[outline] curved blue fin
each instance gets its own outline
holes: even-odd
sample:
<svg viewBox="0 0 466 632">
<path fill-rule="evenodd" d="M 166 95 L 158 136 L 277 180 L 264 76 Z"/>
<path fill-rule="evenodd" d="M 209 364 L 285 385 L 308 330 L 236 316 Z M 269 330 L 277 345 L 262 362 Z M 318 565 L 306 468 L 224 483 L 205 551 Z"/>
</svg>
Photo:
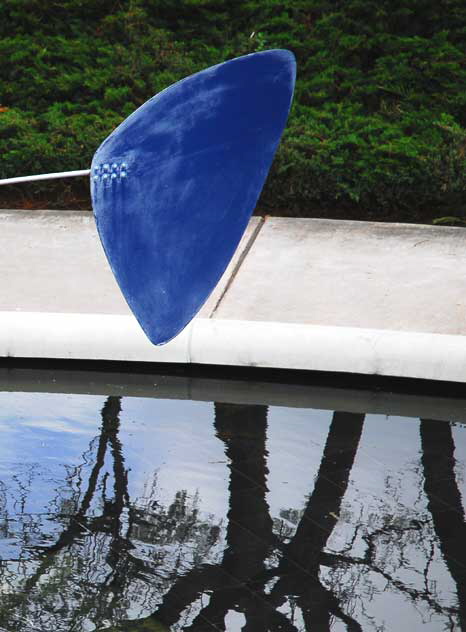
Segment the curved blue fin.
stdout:
<svg viewBox="0 0 466 632">
<path fill-rule="evenodd" d="M 244 232 L 264 184 L 288 116 L 295 84 L 295 62 L 293 54 L 285 50 L 271 50 L 240 57 L 202 71 L 175 84 L 153 97 L 126 119 L 99 147 L 92 160 L 91 189 L 95 218 L 102 243 L 117 281 L 132 311 L 153 344 L 163 344 L 178 334 L 192 319 L 204 303 L 224 272 Z"/>
</svg>

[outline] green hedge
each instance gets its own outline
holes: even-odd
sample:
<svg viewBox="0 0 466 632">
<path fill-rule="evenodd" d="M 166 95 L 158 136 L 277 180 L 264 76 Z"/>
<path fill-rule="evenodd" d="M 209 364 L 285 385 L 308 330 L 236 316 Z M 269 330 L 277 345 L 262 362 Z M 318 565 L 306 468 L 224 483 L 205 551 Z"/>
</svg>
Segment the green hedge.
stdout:
<svg viewBox="0 0 466 632">
<path fill-rule="evenodd" d="M 286 133 L 259 205 L 263 212 L 305 216 L 319 214 L 377 219 L 423 220 L 443 214 L 464 215 L 466 208 L 466 8 L 464 0 L 352 0 L 344 1 L 290 0 L 98 0 L 3 0 L 0 6 L 0 129 L 1 177 L 45 171 L 85 168 L 100 142 L 126 116 L 149 97 L 176 80 L 206 66 L 248 52 L 277 47 L 293 49 L 298 61 L 298 78 L 295 101 Z M 86 182 L 30 185 L 29 195 L 50 195 L 50 205 L 73 204 L 73 197 L 85 194 Z M 19 187 L 0 191 L 11 196 Z"/>
</svg>

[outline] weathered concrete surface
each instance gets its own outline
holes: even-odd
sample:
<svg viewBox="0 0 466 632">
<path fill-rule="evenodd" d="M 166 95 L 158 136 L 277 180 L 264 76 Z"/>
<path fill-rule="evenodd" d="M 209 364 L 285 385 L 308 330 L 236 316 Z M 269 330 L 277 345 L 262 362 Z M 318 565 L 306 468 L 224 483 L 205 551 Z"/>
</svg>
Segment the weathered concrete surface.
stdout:
<svg viewBox="0 0 466 632">
<path fill-rule="evenodd" d="M 466 230 L 462 228 L 328 220 L 272 218 L 266 221 L 216 313 L 217 318 L 317 324 L 331 326 L 357 327 L 452 334 L 466 334 Z"/>
<path fill-rule="evenodd" d="M 100 242 L 92 213 L 76 211 L 0 211 L 0 278 L 3 290 L 0 296 L 0 311 L 25 311 L 29 312 L 127 314 L 131 313 L 111 271 Z M 210 317 L 224 293 L 230 280 L 261 223 L 260 218 L 253 218 L 246 231 L 230 264 L 213 292 L 199 314 L 203 317 Z"/>
<path fill-rule="evenodd" d="M 235 277 L 244 259 L 255 240 L 256 236 L 261 228 L 262 224 L 262 219 L 257 217 L 252 217 L 250 222 L 230 263 L 214 290 L 202 308 L 199 313 L 199 317 L 209 318 L 213 316 L 224 298 L 226 292 L 229 288 L 232 281 Z"/>
<path fill-rule="evenodd" d="M 181 335 L 164 347 L 153 347 L 142 334 L 117 287 L 102 250 L 91 212 L 43 212 L 0 211 L 0 356 L 223 364 L 352 372 L 466 382 L 466 229 L 310 219 L 253 219 L 230 266 L 196 320 Z"/>
<path fill-rule="evenodd" d="M 0 295 L 0 311 L 11 311 L 130 314 L 129 309 L 115 281 L 100 243 L 92 213 L 68 211 L 0 211 L 0 276 L 2 291 Z"/>
</svg>

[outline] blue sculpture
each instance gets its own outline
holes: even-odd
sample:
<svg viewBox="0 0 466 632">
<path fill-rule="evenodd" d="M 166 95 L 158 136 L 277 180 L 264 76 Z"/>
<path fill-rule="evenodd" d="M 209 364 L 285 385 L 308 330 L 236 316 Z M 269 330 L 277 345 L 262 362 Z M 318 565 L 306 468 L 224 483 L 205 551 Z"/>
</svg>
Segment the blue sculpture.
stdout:
<svg viewBox="0 0 466 632">
<path fill-rule="evenodd" d="M 148 101 L 132 114 L 103 142 L 94 155 L 91 167 L 91 190 L 94 213 L 101 241 L 116 279 L 130 307 L 149 339 L 155 344 L 164 344 L 178 334 L 191 320 L 203 305 L 224 272 L 244 232 L 264 184 L 288 116 L 294 89 L 296 65 L 293 54 L 285 50 L 270 50 L 237 58 L 199 72 L 171 86 Z M 81 175 L 88 172 L 72 172 L 67 175 Z M 47 174 L 55 177 L 68 174 Z"/>
<path fill-rule="evenodd" d="M 248 223 L 266 178 L 286 122 L 293 94 L 295 75 L 294 57 L 288 51 L 274 50 L 240 57 L 197 73 L 171 86 L 148 101 L 120 125 L 98 148 L 92 162 L 91 191 L 97 227 L 106 253 L 117 281 L 128 303 L 144 331 L 154 344 L 163 344 L 178 334 L 196 314 L 213 290 L 228 264 Z"/>
</svg>

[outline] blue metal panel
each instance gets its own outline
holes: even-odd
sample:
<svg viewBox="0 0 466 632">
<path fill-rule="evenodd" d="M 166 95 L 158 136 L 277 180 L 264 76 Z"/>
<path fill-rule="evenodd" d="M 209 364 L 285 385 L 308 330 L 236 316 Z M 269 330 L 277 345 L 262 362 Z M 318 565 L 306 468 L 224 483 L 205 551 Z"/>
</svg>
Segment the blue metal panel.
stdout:
<svg viewBox="0 0 466 632">
<path fill-rule="evenodd" d="M 91 188 L 94 212 L 99 233 L 113 272 L 129 305 L 146 334 L 154 344 L 163 344 L 179 333 L 196 314 L 214 288 L 229 262 L 247 225 L 264 183 L 286 122 L 293 94 L 295 78 L 295 59 L 288 50 L 272 50 L 240 57 L 197 73 L 171 86 L 148 101 L 123 122 L 102 144 L 94 155 L 91 174 Z"/>
</svg>

